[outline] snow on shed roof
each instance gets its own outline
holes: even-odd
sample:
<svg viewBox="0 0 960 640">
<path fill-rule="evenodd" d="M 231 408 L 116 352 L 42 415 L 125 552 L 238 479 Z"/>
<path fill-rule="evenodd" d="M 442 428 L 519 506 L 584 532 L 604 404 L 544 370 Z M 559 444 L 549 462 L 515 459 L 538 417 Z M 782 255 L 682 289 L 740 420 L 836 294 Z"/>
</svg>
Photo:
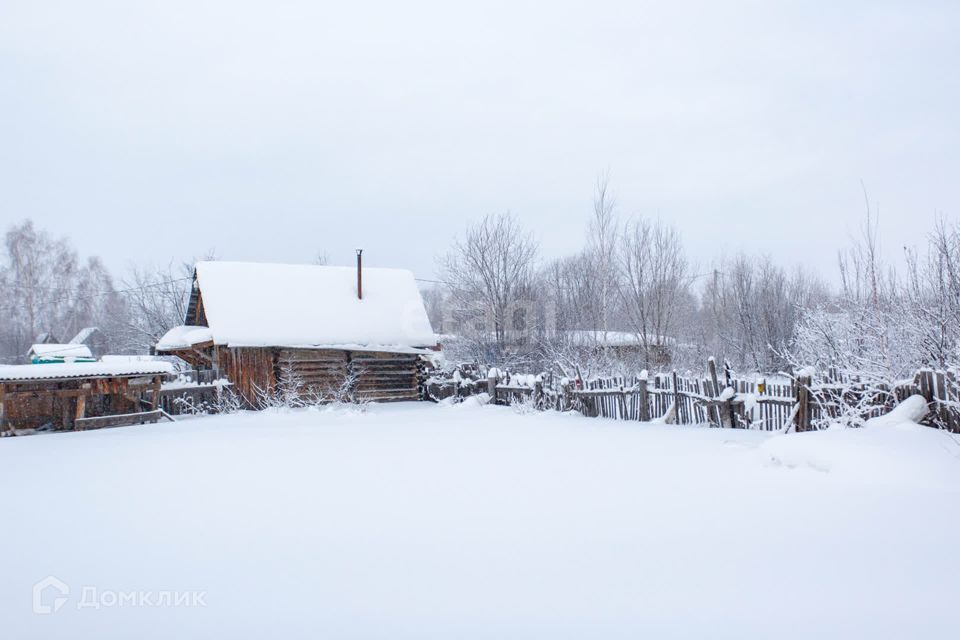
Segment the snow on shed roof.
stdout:
<svg viewBox="0 0 960 640">
<path fill-rule="evenodd" d="M 156 346 L 156 350 L 166 351 L 189 348 L 194 345 L 204 343 L 208 343 L 213 340 L 211 331 L 208 327 L 204 327 L 181 325 L 171 329 L 161 337 Z"/>
<path fill-rule="evenodd" d="M 605 346 L 633 346 L 642 345 L 643 341 L 640 334 L 623 331 L 583 330 L 570 330 L 564 332 L 567 338 L 575 344 L 584 345 L 597 344 Z M 673 338 L 660 339 L 652 335 L 646 335 L 647 344 L 653 346 L 662 342 L 669 344 L 673 342 Z"/>
<path fill-rule="evenodd" d="M 87 327 L 80 330 L 70 341 L 70 343 L 75 344 L 82 344 L 86 342 L 94 333 L 100 330 L 96 327 Z"/>
<path fill-rule="evenodd" d="M 41 357 L 83 358 L 92 358 L 93 356 L 88 346 L 81 344 L 64 344 L 44 343 L 32 345 L 30 350 L 27 355 L 35 355 Z"/>
<path fill-rule="evenodd" d="M 167 362 L 143 362 L 121 363 L 83 362 L 81 363 L 66 363 L 15 365 L 0 365 L 0 382 L 7 381 L 16 381 L 73 378 L 124 377 L 143 375 L 153 375 L 173 373 L 173 366 Z"/>
<path fill-rule="evenodd" d="M 227 262 L 201 262 L 196 265 L 197 280 L 202 298 L 204 312 L 215 344 L 234 346 L 288 346 L 377 345 L 396 349 L 435 345 L 434 335 L 412 272 L 398 269 L 363 268 L 363 300 L 357 298 L 357 273 L 354 267 Z"/>
</svg>

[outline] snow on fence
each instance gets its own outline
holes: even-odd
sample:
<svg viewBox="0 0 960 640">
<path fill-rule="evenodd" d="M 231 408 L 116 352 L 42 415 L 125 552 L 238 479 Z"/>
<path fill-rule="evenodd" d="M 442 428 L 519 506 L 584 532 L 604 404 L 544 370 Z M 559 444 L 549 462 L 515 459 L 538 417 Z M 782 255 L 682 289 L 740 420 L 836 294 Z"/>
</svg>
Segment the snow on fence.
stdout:
<svg viewBox="0 0 960 640">
<path fill-rule="evenodd" d="M 159 396 L 160 406 L 167 414 L 174 415 L 203 412 L 215 413 L 222 389 L 231 385 L 217 369 L 199 370 L 193 369 L 172 374 L 163 382 Z"/>
<path fill-rule="evenodd" d="M 528 406 L 539 410 L 578 411 L 586 416 L 635 421 L 659 420 L 674 424 L 695 424 L 774 431 L 787 430 L 804 431 L 823 428 L 836 420 L 856 424 L 887 412 L 910 395 L 919 394 L 927 400 L 930 411 L 925 423 L 960 433 L 960 387 L 953 372 L 925 370 L 918 372 L 913 379 L 892 383 L 871 381 L 833 370 L 816 377 L 812 371 L 802 370 L 791 379 L 769 382 L 764 379 L 737 379 L 727 368 L 721 378 L 712 359 L 704 377 L 681 376 L 676 373 L 595 378 L 588 380 L 559 378 L 550 374 L 513 374 L 490 369 L 486 380 L 478 375 L 479 367 L 458 371 L 448 378 L 432 377 L 424 390 L 424 398 L 435 400 L 488 393 L 495 404 Z"/>
</svg>

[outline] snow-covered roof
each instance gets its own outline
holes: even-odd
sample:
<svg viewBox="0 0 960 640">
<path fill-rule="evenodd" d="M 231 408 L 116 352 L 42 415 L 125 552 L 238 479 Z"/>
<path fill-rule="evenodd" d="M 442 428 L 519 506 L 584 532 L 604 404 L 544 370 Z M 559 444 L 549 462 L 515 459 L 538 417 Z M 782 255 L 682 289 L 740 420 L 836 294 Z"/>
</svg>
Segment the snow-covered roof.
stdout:
<svg viewBox="0 0 960 640">
<path fill-rule="evenodd" d="M 75 344 L 81 344 L 85 343 L 94 333 L 98 331 L 98 327 L 87 327 L 80 330 L 70 341 L 70 343 Z"/>
<path fill-rule="evenodd" d="M 168 351 L 180 349 L 187 349 L 194 345 L 204 343 L 208 343 L 213 340 L 211 328 L 205 327 L 182 325 L 171 329 L 157 342 L 156 349 L 160 351 Z"/>
<path fill-rule="evenodd" d="M 80 344 L 62 344 L 45 343 L 32 345 L 30 350 L 27 355 L 49 358 L 92 358 L 93 356 L 90 350 L 86 345 Z"/>
<path fill-rule="evenodd" d="M 171 356 L 159 356 L 143 354 L 125 355 L 112 354 L 106 355 L 100 357 L 101 362 L 114 364 L 119 363 L 150 362 L 155 362 L 160 361 L 169 362 L 169 358 L 175 358 Z"/>
<path fill-rule="evenodd" d="M 571 343 L 582 345 L 598 344 L 604 346 L 633 346 L 642 345 L 643 341 L 641 335 L 632 332 L 592 330 L 570 330 L 564 333 Z M 648 335 L 646 342 L 650 345 L 658 344 L 657 337 Z M 672 343 L 672 338 L 665 338 L 666 345 Z"/>
<path fill-rule="evenodd" d="M 357 299 L 357 270 L 352 267 L 225 262 L 201 262 L 196 265 L 197 281 L 211 338 L 215 344 L 233 346 L 277 346 L 380 349 L 397 350 L 435 345 L 436 341 L 412 272 L 398 269 L 363 268 L 363 299 Z M 197 340 L 197 335 L 186 327 L 164 337 L 161 344 Z"/>
<path fill-rule="evenodd" d="M 172 364 L 165 362 L 105 363 L 101 362 L 80 362 L 78 363 L 62 363 L 19 365 L 0 365 L 0 381 L 16 381 L 73 378 L 124 377 L 143 375 L 155 375 L 173 373 Z"/>
</svg>

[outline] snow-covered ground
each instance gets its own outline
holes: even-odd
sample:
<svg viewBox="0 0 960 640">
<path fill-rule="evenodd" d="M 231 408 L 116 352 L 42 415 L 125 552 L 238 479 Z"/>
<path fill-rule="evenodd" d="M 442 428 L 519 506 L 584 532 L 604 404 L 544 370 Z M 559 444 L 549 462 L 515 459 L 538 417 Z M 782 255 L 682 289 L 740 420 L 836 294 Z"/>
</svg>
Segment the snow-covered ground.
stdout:
<svg viewBox="0 0 960 640">
<path fill-rule="evenodd" d="M 956 638 L 960 578 L 960 443 L 945 433 L 902 425 L 784 436 L 730 430 L 631 424 L 554 414 L 519 415 L 510 409 L 468 404 L 457 406 L 414 404 L 371 407 L 366 413 L 338 410 L 245 414 L 99 431 L 0 440 L 0 510 L 4 543 L 0 558 L 0 636 L 7 638 L 662 638 Z M 33 613 L 34 604 L 53 608 L 65 586 L 69 589 L 56 613 Z M 44 588 L 35 604 L 32 587 L 48 575 L 60 581 Z"/>
</svg>

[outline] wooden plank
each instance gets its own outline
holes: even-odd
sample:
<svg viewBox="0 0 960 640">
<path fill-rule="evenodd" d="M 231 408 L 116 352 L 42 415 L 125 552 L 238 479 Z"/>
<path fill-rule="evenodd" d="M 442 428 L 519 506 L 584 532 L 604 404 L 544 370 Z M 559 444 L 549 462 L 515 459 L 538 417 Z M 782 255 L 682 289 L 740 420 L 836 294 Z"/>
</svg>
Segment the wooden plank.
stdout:
<svg viewBox="0 0 960 640">
<path fill-rule="evenodd" d="M 680 393 L 678 387 L 678 376 L 675 370 L 672 373 L 672 382 L 673 400 L 675 408 L 676 416 L 675 416 L 677 424 L 682 424 L 682 421 L 680 409 Z"/>
<path fill-rule="evenodd" d="M 298 349 L 280 348 L 278 354 L 279 361 L 304 361 L 317 360 L 343 362 L 347 361 L 347 352 L 339 350 L 319 349 Z"/>
<path fill-rule="evenodd" d="M 75 417 L 75 423 L 77 420 L 81 420 L 85 417 L 86 401 L 86 395 L 82 395 L 77 398 Z"/>
<path fill-rule="evenodd" d="M 7 430 L 6 409 L 5 401 L 6 399 L 6 389 L 4 384 L 0 383 L 0 434 L 3 434 Z M 11 434 L 13 429 L 11 424 L 10 429 Z"/>
<path fill-rule="evenodd" d="M 151 410 L 157 410 L 160 408 L 160 394 L 162 386 L 162 376 L 155 376 L 153 383 L 153 388 L 151 394 Z"/>
<path fill-rule="evenodd" d="M 60 398 L 61 420 L 61 428 L 66 429 L 70 428 L 72 426 L 70 416 L 70 405 L 69 398 L 64 397 Z"/>
<path fill-rule="evenodd" d="M 350 360 L 360 359 L 371 360 L 394 360 L 417 361 L 419 358 L 419 354 L 411 354 L 391 352 L 357 351 L 350 351 Z"/>
<path fill-rule="evenodd" d="M 160 420 L 163 416 L 163 412 L 158 410 L 144 412 L 112 415 L 106 416 L 83 418 L 76 419 L 76 429 L 79 430 L 121 426 L 128 426 L 137 424 L 154 423 Z"/>
</svg>

